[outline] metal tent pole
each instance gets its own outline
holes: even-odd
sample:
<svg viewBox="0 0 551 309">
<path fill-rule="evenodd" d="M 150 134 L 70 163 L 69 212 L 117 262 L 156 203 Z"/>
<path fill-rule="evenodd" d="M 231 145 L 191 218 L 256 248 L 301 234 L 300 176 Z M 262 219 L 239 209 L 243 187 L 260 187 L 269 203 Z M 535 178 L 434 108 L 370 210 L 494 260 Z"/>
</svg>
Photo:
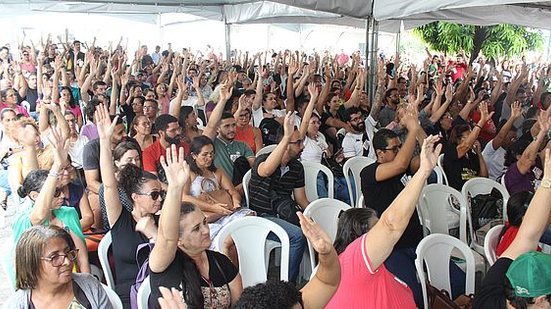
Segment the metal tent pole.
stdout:
<svg viewBox="0 0 551 309">
<path fill-rule="evenodd" d="M 226 55 L 226 59 L 231 62 L 231 24 L 228 23 L 225 11 L 225 7 L 223 5 L 221 9 L 222 11 L 222 18 L 224 23 L 225 31 L 225 37 Z"/>
<path fill-rule="evenodd" d="M 368 46 L 370 47 L 369 52 L 369 78 L 367 79 L 369 82 L 368 86 L 368 90 L 369 102 L 374 105 L 375 94 L 377 82 L 377 60 L 378 54 L 377 56 L 378 46 L 378 21 L 372 19 L 371 44 Z"/>
</svg>

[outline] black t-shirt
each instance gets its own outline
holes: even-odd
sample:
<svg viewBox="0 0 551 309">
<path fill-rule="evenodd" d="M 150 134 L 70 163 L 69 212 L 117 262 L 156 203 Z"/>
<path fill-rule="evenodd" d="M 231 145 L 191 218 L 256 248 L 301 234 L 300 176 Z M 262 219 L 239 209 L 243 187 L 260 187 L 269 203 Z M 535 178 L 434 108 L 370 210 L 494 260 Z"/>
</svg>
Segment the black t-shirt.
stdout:
<svg viewBox="0 0 551 309">
<path fill-rule="evenodd" d="M 131 105 L 127 104 L 123 105 L 121 105 L 122 114 L 126 117 L 127 129 L 127 130 L 129 133 L 131 129 L 131 125 L 136 115 L 135 114 Z"/>
<path fill-rule="evenodd" d="M 455 145 L 449 143 L 445 146 L 444 155 L 444 169 L 450 186 L 461 192 L 464 183 L 470 179 L 478 176 L 480 169 L 479 159 L 477 154 L 470 149 L 462 158 L 458 158 L 458 153 Z"/>
<path fill-rule="evenodd" d="M 123 304 L 130 304 L 130 287 L 135 282 L 139 269 L 136 259 L 136 253 L 138 245 L 148 242 L 148 238 L 135 230 L 136 222 L 132 216 L 132 214 L 123 208 L 119 218 L 115 224 L 111 227 L 113 257 L 115 261 L 115 290 L 122 300 Z"/>
<path fill-rule="evenodd" d="M 305 186 L 304 169 L 302 163 L 295 159 L 291 160 L 285 168 L 277 167 L 273 174 L 267 177 L 260 177 L 258 174 L 258 166 L 267 159 L 270 154 L 265 154 L 256 158 L 255 162 L 251 170 L 251 178 L 249 186 L 249 198 L 250 208 L 260 214 L 266 213 L 272 215 L 276 215 L 272 207 L 272 194 L 276 194 L 280 196 L 291 196 L 294 188 L 300 188 Z"/>
<path fill-rule="evenodd" d="M 205 303 L 205 308 L 211 308 L 211 297 L 215 298 L 215 302 L 218 303 L 228 300 L 227 296 L 229 295 L 229 301 L 231 301 L 231 295 L 228 284 L 235 279 L 238 273 L 237 269 L 226 256 L 218 252 L 206 250 L 209 266 L 209 278 L 201 278 L 201 287 Z M 179 248 L 176 252 L 175 258 L 165 271 L 158 273 L 150 271 L 151 294 L 150 299 L 150 303 L 155 303 L 155 307 L 158 307 L 157 299 L 161 296 L 159 290 L 160 285 L 169 288 L 175 287 L 182 292 L 182 282 L 185 263 L 194 263 L 190 258 L 188 261 L 182 252 Z"/>
<path fill-rule="evenodd" d="M 27 91 L 26 95 L 23 99 L 29 103 L 29 112 L 36 112 L 36 108 L 38 99 L 39 98 L 37 89 L 28 88 Z"/>
<path fill-rule="evenodd" d="M 505 283 L 506 277 L 506 273 L 513 260 L 506 258 L 499 258 L 492 266 L 487 273 L 478 292 L 475 296 L 473 305 L 473 309 L 484 309 L 488 308 L 497 309 L 506 309 Z"/>
<path fill-rule="evenodd" d="M 380 217 L 404 188 L 408 176 L 405 174 L 401 174 L 386 180 L 378 182 L 376 179 L 376 170 L 381 163 L 376 162 L 364 168 L 360 174 L 361 180 L 361 189 L 364 197 L 365 205 L 370 208 L 375 209 Z M 423 230 L 418 218 L 417 210 L 415 210 L 404 233 L 397 243 L 395 247 L 416 247 L 423 237 Z"/>
</svg>

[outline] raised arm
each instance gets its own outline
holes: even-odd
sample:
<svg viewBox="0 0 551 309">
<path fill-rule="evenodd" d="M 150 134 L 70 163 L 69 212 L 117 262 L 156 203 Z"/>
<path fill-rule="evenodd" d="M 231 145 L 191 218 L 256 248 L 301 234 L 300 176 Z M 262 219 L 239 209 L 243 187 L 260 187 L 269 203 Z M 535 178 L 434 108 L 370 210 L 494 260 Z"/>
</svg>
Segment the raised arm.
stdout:
<svg viewBox="0 0 551 309">
<path fill-rule="evenodd" d="M 456 147 L 458 155 L 458 158 L 462 158 L 472 147 L 483 127 L 486 123 L 492 116 L 494 112 L 489 114 L 487 104 L 486 102 L 482 102 L 479 107 L 481 114 L 481 118 L 465 140 Z"/>
<path fill-rule="evenodd" d="M 336 291 L 340 281 L 340 266 L 337 254 L 328 235 L 324 232 L 320 226 L 309 218 L 305 217 L 302 213 L 298 212 L 301 228 L 305 236 L 310 242 L 315 250 L 318 254 L 319 264 L 318 268 L 314 276 L 301 290 L 303 296 L 304 308 L 324 308 L 330 300 Z"/>
<path fill-rule="evenodd" d="M 280 165 L 282 157 L 287 150 L 288 146 L 291 136 L 294 131 L 294 114 L 290 113 L 287 113 L 284 120 L 284 134 L 281 140 L 277 145 L 275 149 L 270 153 L 267 159 L 263 162 L 259 164 L 258 169 L 258 175 L 261 177 L 267 177 L 273 174 Z"/>
<path fill-rule="evenodd" d="M 183 148 L 177 150 L 175 144 L 166 149 L 166 156 L 162 156 L 160 161 L 166 175 L 168 182 L 167 193 L 160 216 L 156 242 L 149 258 L 149 267 L 154 273 L 164 272 L 174 259 L 177 250 L 179 237 L 179 226 L 181 201 L 184 185 L 189 181 L 190 177 L 189 167 L 184 158 L 184 152 Z"/>
<path fill-rule="evenodd" d="M 301 121 L 301 125 L 299 129 L 300 135 L 303 139 L 306 134 L 309 124 L 310 119 L 316 102 L 318 97 L 319 93 L 316 86 L 312 83 L 308 85 L 308 90 L 310 94 L 310 100 L 306 108 L 303 116 Z"/>
<path fill-rule="evenodd" d="M 419 131 L 422 130 L 418 122 L 418 113 L 414 108 L 408 107 L 406 114 L 402 117 L 401 122 L 407 129 L 408 133 L 405 141 L 393 161 L 381 164 L 377 168 L 375 177 L 377 181 L 383 181 L 405 172 L 410 164 L 416 143 L 416 139 Z"/>
<path fill-rule="evenodd" d="M 518 233 L 511 244 L 501 256 L 509 258 L 514 260 L 522 254 L 532 250 L 537 247 L 541 236 L 547 228 L 551 210 L 551 188 L 548 186 L 551 181 L 551 156 L 550 149 L 545 149 L 545 156 L 544 176 L 542 180 L 542 185 L 540 185 L 531 201 L 524 217 Z"/>
<path fill-rule="evenodd" d="M 294 75 L 295 75 L 299 68 L 299 66 L 298 62 L 293 59 L 292 59 L 288 67 L 287 72 L 286 94 L 287 98 L 286 105 L 286 112 L 294 112 L 295 110 L 295 100 L 293 82 Z"/>
<path fill-rule="evenodd" d="M 220 92 L 220 96 L 219 100 L 211 114 L 208 122 L 206 126 L 203 131 L 203 135 L 207 136 L 213 140 L 216 136 L 218 124 L 222 116 L 226 102 L 230 99 L 232 92 L 233 86 L 233 80 L 230 79 L 221 85 Z"/>
<path fill-rule="evenodd" d="M 117 122 L 118 115 L 112 122 L 110 118 L 108 109 L 105 105 L 101 104 L 96 108 L 95 116 L 100 142 L 100 164 L 102 171 L 102 179 L 104 187 L 104 196 L 109 224 L 112 228 L 119 218 L 122 212 L 122 205 L 119 197 L 118 188 L 118 183 L 115 176 L 115 173 L 110 140 Z"/>
<path fill-rule="evenodd" d="M 373 271 L 379 268 L 389 256 L 397 242 L 401 237 L 410 221 L 414 211 L 422 189 L 424 187 L 426 180 L 431 173 L 436 164 L 441 148 L 441 144 L 435 147 L 435 143 L 439 140 L 439 136 L 429 136 L 424 142 L 422 146 L 420 158 L 421 161 L 419 169 L 398 196 L 394 200 L 391 204 L 382 214 L 379 220 L 367 234 L 365 238 L 365 243 Z"/>
<path fill-rule="evenodd" d="M 495 137 L 492 140 L 492 146 L 494 150 L 499 149 L 503 144 L 508 133 L 513 127 L 514 122 L 522 115 L 522 108 L 519 102 L 514 102 L 511 108 L 511 116 L 502 127 Z"/>
<path fill-rule="evenodd" d="M 537 136 L 528 146 L 524 151 L 520 159 L 516 162 L 519 172 L 523 175 L 527 173 L 532 167 L 535 161 L 540 148 L 549 130 L 550 126 L 547 113 L 541 112 L 538 118 L 538 123 L 540 127 L 540 130 Z"/>
<path fill-rule="evenodd" d="M 32 225 L 40 225 L 44 223 L 44 221 L 50 218 L 52 209 L 54 208 L 53 202 L 56 189 L 57 179 L 62 171 L 62 166 L 67 162 L 69 145 L 67 140 L 62 138 L 61 132 L 59 130 L 53 129 L 50 135 L 50 142 L 53 147 L 54 161 L 50 170 L 48 176 L 41 189 L 35 202 L 30 215 L 30 220 Z"/>
</svg>

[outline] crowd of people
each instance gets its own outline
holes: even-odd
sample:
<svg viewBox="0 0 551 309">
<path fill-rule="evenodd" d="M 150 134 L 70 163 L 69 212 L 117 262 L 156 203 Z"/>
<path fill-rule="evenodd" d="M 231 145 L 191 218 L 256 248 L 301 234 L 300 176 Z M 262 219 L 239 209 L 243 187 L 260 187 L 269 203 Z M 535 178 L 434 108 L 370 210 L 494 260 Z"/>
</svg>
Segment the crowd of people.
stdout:
<svg viewBox="0 0 551 309">
<path fill-rule="evenodd" d="M 429 53 L 422 64 L 404 63 L 398 53 L 389 59 L 379 57 L 374 100 L 370 103 L 366 89 L 366 71 L 359 53 L 336 55 L 287 51 L 254 53 L 236 52 L 227 61 L 212 52 L 206 55 L 157 47 L 151 54 L 145 44 L 135 52 L 120 44 L 102 48 L 93 43 L 61 41 L 54 43 L 49 36 L 38 45 L 24 39 L 16 50 L 0 47 L 0 164 L 0 203 L 15 209 L 13 254 L 3 261 L 16 266 L 10 276 L 18 290 L 7 303 L 8 308 L 108 308 L 110 303 L 96 278 L 90 275 L 92 265 L 98 265 L 95 239 L 111 231 L 115 291 L 126 308 L 135 307 L 131 295 L 141 266 L 137 260 L 147 260 L 151 288 L 150 307 L 179 308 L 346 308 L 423 308 L 423 295 L 414 264 L 416 247 L 423 238 L 423 229 L 415 208 L 423 187 L 432 179 L 440 154 L 449 186 L 460 191 L 469 178 L 484 177 L 503 183 L 511 195 L 507 207 L 508 220 L 501 234 L 497 262 L 491 267 L 475 296 L 474 308 L 551 308 L 551 258 L 538 247 L 538 243 L 551 244 L 551 205 L 551 163 L 549 159 L 551 115 L 551 65 L 513 60 L 487 61 L 481 56 L 471 65 L 463 52 L 453 58 Z M 247 216 L 259 216 L 284 228 L 290 240 L 288 282 L 272 281 L 243 289 L 237 251 L 231 237 L 217 247 L 219 232 L 225 225 Z M 364 195 L 364 208 L 352 208 L 340 214 L 334 243 L 316 223 L 301 214 L 310 204 L 306 192 L 304 161 L 327 164 L 335 175 L 334 197 L 353 206 L 356 189 Z M 296 288 L 307 240 L 311 241 L 320 262 L 316 273 L 300 291 Z M 344 162 L 359 155 L 375 161 L 361 171 L 361 182 L 349 189 L 341 169 Z M 464 294 L 465 274 L 456 264 L 450 263 L 453 297 Z M 320 173 L 315 184 L 319 197 L 329 197 L 327 177 Z M 257 155 L 263 147 L 272 145 L 273 151 Z M 247 187 L 243 182 L 248 171 L 251 177 Z"/>
</svg>

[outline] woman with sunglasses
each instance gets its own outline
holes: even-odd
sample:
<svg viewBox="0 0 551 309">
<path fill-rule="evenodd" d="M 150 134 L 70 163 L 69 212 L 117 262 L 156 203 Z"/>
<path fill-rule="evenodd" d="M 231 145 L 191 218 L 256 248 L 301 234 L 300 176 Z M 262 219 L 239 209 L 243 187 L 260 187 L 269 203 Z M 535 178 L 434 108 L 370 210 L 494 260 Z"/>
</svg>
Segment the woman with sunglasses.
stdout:
<svg viewBox="0 0 551 309">
<path fill-rule="evenodd" d="M 247 106 L 246 99 L 245 95 L 241 95 L 238 102 L 237 109 L 233 114 L 237 122 L 235 140 L 241 141 L 247 144 L 255 154 L 259 150 L 263 147 L 262 133 L 261 133 L 260 129 L 251 125 L 251 120 L 252 114 L 251 109 Z"/>
<path fill-rule="evenodd" d="M 88 254 L 77 211 L 72 207 L 64 206 L 66 198 L 63 187 L 59 185 L 59 176 L 63 176 L 63 167 L 68 164 L 67 143 L 61 136 L 60 130 L 52 130 L 50 141 L 53 149 L 54 157 L 54 161 L 49 171 L 43 170 L 34 170 L 29 173 L 17 191 L 20 197 L 27 198 L 21 206 L 22 212 L 13 224 L 13 233 L 16 244 L 24 231 L 36 225 L 54 225 L 66 229 L 69 233 L 79 251 L 77 259 L 77 271 L 90 273 L 90 266 L 88 260 Z"/>
<path fill-rule="evenodd" d="M 178 150 L 174 145 L 166 150 L 166 156 L 161 158 L 161 164 L 167 177 L 168 183 L 167 199 L 159 223 L 159 231 L 157 241 L 151 253 L 149 263 L 152 296 L 150 308 L 158 308 L 157 300 L 160 295 L 159 286 L 179 289 L 183 299 L 188 308 L 231 308 L 239 298 L 243 290 L 241 278 L 237 269 L 226 256 L 218 252 L 208 250 L 211 244 L 207 219 L 201 210 L 193 204 L 188 202 L 181 202 L 181 198 L 186 196 L 185 187 L 189 185 L 192 178 L 190 169 L 184 160 L 183 147 Z"/>
<path fill-rule="evenodd" d="M 156 218 L 153 216 L 161 209 L 161 202 L 164 197 L 164 192 L 161 188 L 161 184 L 156 176 L 141 169 L 141 163 L 138 165 L 126 163 L 118 173 L 118 182 L 115 173 L 115 167 L 110 142 L 118 117 L 111 121 L 107 107 L 102 104 L 97 107 L 95 115 L 100 139 L 100 163 L 102 167 L 102 176 L 107 217 L 111 230 L 113 254 L 115 262 L 115 291 L 120 297 L 126 309 L 130 307 L 130 289 L 136 279 L 139 269 L 136 259 L 136 253 L 139 245 L 152 241 L 156 238 L 157 230 Z M 119 186 L 123 189 L 124 193 L 131 202 L 131 209 L 121 203 Z"/>
<path fill-rule="evenodd" d="M 135 117 L 131 124 L 130 132 L 129 136 L 135 139 L 138 143 L 141 149 L 145 149 L 155 142 L 156 138 L 151 133 L 151 126 L 152 126 L 151 122 L 145 115 L 140 115 Z"/>
<path fill-rule="evenodd" d="M 104 289 L 96 278 L 88 274 L 78 274 L 72 272 L 74 264 L 81 250 L 76 247 L 71 236 L 65 229 L 53 225 L 51 226 L 36 226 L 24 231 L 16 247 L 16 284 L 17 292 L 10 297 L 4 307 L 25 309 L 30 308 L 40 309 L 45 308 L 113 308 Z"/>
</svg>

